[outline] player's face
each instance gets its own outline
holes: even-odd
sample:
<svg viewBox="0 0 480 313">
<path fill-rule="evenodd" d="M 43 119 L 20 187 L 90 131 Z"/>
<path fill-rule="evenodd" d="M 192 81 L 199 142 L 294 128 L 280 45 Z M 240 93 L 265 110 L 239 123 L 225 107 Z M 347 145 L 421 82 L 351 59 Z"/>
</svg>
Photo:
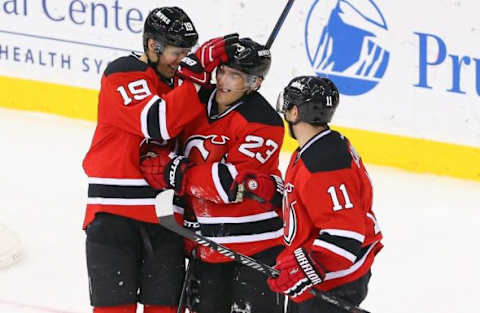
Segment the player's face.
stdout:
<svg viewBox="0 0 480 313">
<path fill-rule="evenodd" d="M 217 72 L 216 76 L 217 84 L 216 100 L 218 104 L 223 105 L 229 105 L 233 103 L 242 97 L 248 89 L 247 84 L 247 75 L 244 73 L 230 67 L 222 65 L 217 68 Z"/>
<path fill-rule="evenodd" d="M 171 46 L 166 46 L 162 54 L 160 55 L 158 64 L 157 69 L 164 77 L 169 78 L 173 77 L 181 61 L 186 55 L 190 53 L 191 48 L 183 48 Z"/>
</svg>

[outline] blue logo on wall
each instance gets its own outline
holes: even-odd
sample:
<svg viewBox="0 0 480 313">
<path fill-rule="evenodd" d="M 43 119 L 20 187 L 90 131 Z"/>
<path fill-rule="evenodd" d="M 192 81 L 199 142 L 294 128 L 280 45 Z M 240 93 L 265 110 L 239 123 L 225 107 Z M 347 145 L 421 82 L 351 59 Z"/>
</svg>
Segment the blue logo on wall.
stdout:
<svg viewBox="0 0 480 313">
<path fill-rule="evenodd" d="M 355 96 L 363 94 L 375 87 L 384 75 L 388 65 L 390 53 L 383 45 L 388 30 L 386 22 L 382 14 L 373 0 L 315 0 L 307 16 L 305 28 L 305 41 L 307 53 L 310 63 L 317 76 L 328 77 L 335 83 L 342 94 Z"/>
</svg>

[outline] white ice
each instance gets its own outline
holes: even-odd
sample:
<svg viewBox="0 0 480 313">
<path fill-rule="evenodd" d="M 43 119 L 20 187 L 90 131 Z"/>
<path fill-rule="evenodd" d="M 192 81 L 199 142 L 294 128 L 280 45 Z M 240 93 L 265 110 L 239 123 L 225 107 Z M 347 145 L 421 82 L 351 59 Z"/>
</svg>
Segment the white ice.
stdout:
<svg viewBox="0 0 480 313">
<path fill-rule="evenodd" d="M 81 167 L 82 160 L 89 146 L 94 128 L 93 123 L 37 113 L 0 109 L 0 144 L 2 151 L 0 158 L 0 221 L 17 232 L 24 242 L 24 257 L 19 263 L 0 270 L 0 313 L 90 313 L 82 225 L 87 188 L 87 181 Z M 383 232 L 385 248 L 378 256 L 374 264 L 369 294 L 362 306 L 375 313 L 393 313 L 420 312 L 425 313 L 480 312 L 477 297 L 480 275 L 478 259 L 480 219 L 480 183 L 430 175 L 418 175 L 399 170 L 368 165 L 375 190 L 374 209 Z M 286 166 L 288 155 L 282 155 L 282 167 Z"/>
</svg>

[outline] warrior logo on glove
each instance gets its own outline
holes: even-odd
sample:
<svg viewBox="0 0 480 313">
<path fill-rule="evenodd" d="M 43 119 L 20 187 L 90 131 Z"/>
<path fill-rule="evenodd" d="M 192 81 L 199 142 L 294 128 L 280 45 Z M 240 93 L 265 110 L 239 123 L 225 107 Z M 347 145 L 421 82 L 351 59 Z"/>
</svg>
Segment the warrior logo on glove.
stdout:
<svg viewBox="0 0 480 313">
<path fill-rule="evenodd" d="M 292 252 L 294 253 L 284 253 L 277 258 L 277 263 L 275 267 L 281 272 L 278 277 L 268 279 L 268 284 L 273 291 L 288 295 L 294 302 L 301 302 L 313 296 L 308 291 L 316 285 L 321 284 L 325 276 L 325 272 L 323 268 L 315 259 L 312 254 L 308 252 L 303 248 L 298 248 Z"/>
<path fill-rule="evenodd" d="M 310 279 L 313 285 L 321 283 L 322 281 L 321 277 L 319 276 L 307 258 L 303 249 L 296 249 L 294 252 L 296 258 L 299 264 L 309 280 Z"/>
</svg>

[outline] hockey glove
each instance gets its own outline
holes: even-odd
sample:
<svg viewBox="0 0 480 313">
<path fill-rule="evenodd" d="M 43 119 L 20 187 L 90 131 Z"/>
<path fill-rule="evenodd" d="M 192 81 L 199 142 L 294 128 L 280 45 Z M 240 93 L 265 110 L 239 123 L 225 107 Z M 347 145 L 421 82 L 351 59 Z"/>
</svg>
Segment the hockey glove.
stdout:
<svg viewBox="0 0 480 313">
<path fill-rule="evenodd" d="M 283 181 L 281 177 L 274 175 L 269 175 L 262 173 L 257 173 L 246 171 L 238 174 L 235 179 L 230 190 L 229 197 L 231 202 L 241 202 L 245 198 L 253 199 L 263 204 L 268 210 L 281 208 L 283 196 Z"/>
<path fill-rule="evenodd" d="M 312 295 L 308 292 L 313 286 L 321 283 L 325 276 L 325 272 L 321 267 L 306 250 L 302 248 L 298 248 L 292 254 L 280 255 L 275 266 L 280 272 L 279 276 L 275 278 L 269 278 L 267 282 L 271 290 L 275 292 L 282 293 L 290 297 L 290 299 L 296 302 L 302 302 L 312 297 Z"/>
<path fill-rule="evenodd" d="M 166 148 L 156 152 L 150 152 L 149 155 L 141 160 L 140 169 L 143 174 L 145 179 L 152 188 L 159 190 L 170 189 L 174 189 L 177 193 L 182 194 L 183 192 L 183 177 L 185 172 L 188 167 L 188 159 L 183 156 L 178 156 L 168 150 L 170 149 Z"/>
<path fill-rule="evenodd" d="M 234 44 L 238 42 L 238 34 L 231 34 L 224 37 L 220 37 L 212 39 L 206 42 L 196 50 L 196 52 L 185 57 L 181 62 L 177 72 L 178 76 L 203 86 L 210 84 L 212 71 L 219 65 L 228 61 L 229 57 L 231 57 L 237 48 Z"/>
<path fill-rule="evenodd" d="M 159 154 L 165 154 L 167 155 L 167 157 L 170 152 L 169 148 L 170 146 L 173 151 L 173 142 L 152 140 L 150 139 L 144 139 L 141 144 L 140 147 L 140 161 L 146 158 L 153 157 Z"/>
</svg>

